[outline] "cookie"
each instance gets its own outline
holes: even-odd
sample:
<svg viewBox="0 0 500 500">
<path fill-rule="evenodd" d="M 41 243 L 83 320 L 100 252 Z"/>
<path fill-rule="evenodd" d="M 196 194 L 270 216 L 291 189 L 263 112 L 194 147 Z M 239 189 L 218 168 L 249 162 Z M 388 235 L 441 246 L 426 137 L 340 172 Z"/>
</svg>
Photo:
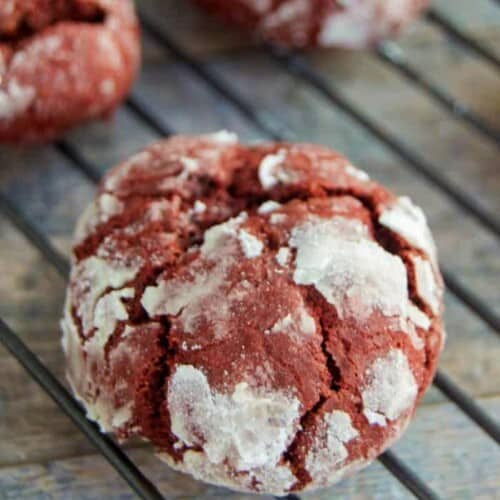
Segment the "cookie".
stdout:
<svg viewBox="0 0 500 500">
<path fill-rule="evenodd" d="M 229 25 L 233 25 L 253 35 L 257 38 L 283 46 L 302 48 L 311 46 L 330 47 L 360 48 L 373 45 L 384 38 L 394 36 L 417 16 L 428 3 L 428 0 L 336 0 L 236 0 L 229 2 L 222 0 L 195 0 L 197 4 L 224 21 Z"/>
<path fill-rule="evenodd" d="M 138 67 L 140 55 L 138 26 L 132 3 L 128 0 L 6 0 L 0 4 L 0 142 L 16 143 L 21 142 L 37 142 L 55 139 L 68 129 L 88 120 L 109 115 L 125 96 L 131 85 Z"/>
<path fill-rule="evenodd" d="M 396 197 L 334 151 L 318 145 L 278 143 L 248 146 L 240 144 L 233 133 L 224 132 L 196 137 L 180 136 L 157 142 L 110 171 L 101 184 L 96 198 L 82 216 L 76 228 L 72 268 L 62 328 L 68 378 L 74 393 L 103 431 L 115 433 L 121 440 L 137 435 L 151 442 L 161 458 L 174 468 L 204 481 L 244 491 L 278 494 L 328 486 L 368 464 L 402 434 L 433 375 L 443 342 L 442 311 L 443 283 L 438 269 L 435 246 L 422 211 L 406 197 Z"/>
</svg>

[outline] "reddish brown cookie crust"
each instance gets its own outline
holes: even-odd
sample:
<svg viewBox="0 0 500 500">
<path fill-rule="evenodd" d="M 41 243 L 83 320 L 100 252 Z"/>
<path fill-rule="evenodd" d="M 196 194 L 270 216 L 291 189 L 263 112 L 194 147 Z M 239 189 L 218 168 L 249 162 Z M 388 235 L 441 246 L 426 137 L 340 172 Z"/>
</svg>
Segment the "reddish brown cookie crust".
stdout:
<svg viewBox="0 0 500 500">
<path fill-rule="evenodd" d="M 442 286 L 431 240 L 398 234 L 388 227 L 398 227 L 393 208 L 405 203 L 355 169 L 341 156 L 321 146 L 281 144 L 242 146 L 226 134 L 200 137 L 177 137 L 159 142 L 112 170 L 103 181 L 95 204 L 79 223 L 62 340 L 68 359 L 68 375 L 74 391 L 103 429 L 124 438 L 135 434 L 149 439 L 170 464 L 203 479 L 238 489 L 277 493 L 327 485 L 367 463 L 393 442 L 405 428 L 419 398 L 431 381 L 442 344 L 441 297 Z M 224 472 L 199 461 L 211 439 L 183 441 L 171 414 L 178 403 L 171 396 L 181 370 L 196 382 L 204 374 L 220 405 L 229 404 L 225 398 L 234 391 L 243 403 L 248 395 L 239 383 L 247 380 L 253 390 L 271 390 L 285 413 L 297 402 L 300 408 L 278 463 L 267 469 L 229 466 Z M 380 256 L 390 260 L 399 255 L 409 284 L 403 290 L 407 301 L 428 320 L 407 330 L 384 310 L 385 306 L 365 307 L 357 313 L 333 306 L 319 285 L 298 285 L 293 269 L 299 267 L 301 244 L 297 228 L 332 219 L 341 221 L 341 233 L 352 224 L 387 253 Z M 387 416 L 366 413 L 370 399 L 364 392 L 378 372 L 394 363 L 402 380 L 410 379 L 405 387 L 382 378 L 382 383 L 396 384 L 394 400 L 399 389 L 407 406 L 387 409 Z M 172 293 L 183 299 L 182 287 L 208 275 L 201 287 L 209 295 L 200 299 L 198 287 L 176 314 L 160 312 L 171 297 L 168 292 L 155 304 L 153 299 L 161 283 L 172 283 Z M 416 263 L 427 262 L 435 281 L 436 305 L 417 283 Z M 244 255 L 234 245 L 232 224 L 261 241 L 260 253 L 250 245 Z M 323 436 L 325 423 L 333 414 L 344 433 L 331 439 Z M 288 330 L 287 315 L 301 317 L 298 331 Z M 115 292 L 121 305 L 99 307 Z M 279 260 L 279 251 L 287 247 L 290 253 L 287 263 Z M 266 210 L 261 205 L 272 200 L 281 204 Z M 325 445 L 330 462 L 326 462 L 318 443 Z M 286 477 L 271 476 L 277 467 Z M 215 286 L 210 277 L 224 276 Z M 208 230 L 223 228 L 218 237 Z M 219 248 L 217 238 L 227 238 Z"/>
<path fill-rule="evenodd" d="M 36 142 L 54 139 L 68 129 L 87 120 L 108 115 L 124 97 L 130 88 L 138 67 L 140 55 L 138 26 L 131 0 L 8 0 L 0 5 L 0 142 Z"/>
<path fill-rule="evenodd" d="M 333 47 L 360 48 L 373 45 L 382 39 L 395 35 L 428 5 L 428 0 L 396 0 L 391 2 L 384 0 L 236 0 L 229 2 L 222 0 L 193 0 L 199 5 L 228 24 L 235 26 L 261 39 L 280 45 L 300 48 L 309 47 Z"/>
</svg>

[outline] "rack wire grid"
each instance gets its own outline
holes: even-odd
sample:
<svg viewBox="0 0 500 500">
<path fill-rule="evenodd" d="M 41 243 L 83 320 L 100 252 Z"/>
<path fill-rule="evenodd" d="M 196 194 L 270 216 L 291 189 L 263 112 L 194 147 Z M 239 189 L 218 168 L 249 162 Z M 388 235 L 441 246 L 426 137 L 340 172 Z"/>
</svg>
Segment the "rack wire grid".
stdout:
<svg viewBox="0 0 500 500">
<path fill-rule="evenodd" d="M 142 2 L 139 9 L 146 51 L 158 63 L 148 72 L 147 60 L 140 82 L 118 113 L 133 121 L 135 126 L 129 130 L 124 126 L 122 141 L 111 155 L 113 162 L 126 149 L 134 149 L 155 136 L 167 136 L 175 132 L 156 100 L 175 78 L 177 86 L 187 86 L 192 96 L 201 93 L 213 105 L 214 115 L 221 116 L 227 129 L 234 123 L 252 137 L 276 140 L 296 140 L 296 134 L 286 120 L 263 109 L 250 90 L 251 82 L 238 85 L 236 69 L 221 71 L 209 58 L 196 56 L 170 27 L 161 22 L 170 11 L 165 7 L 156 13 L 152 2 Z M 363 104 L 347 96 L 334 82 L 339 73 L 326 73 L 314 62 L 315 54 L 301 53 L 265 46 L 258 48 L 239 47 L 236 59 L 258 72 L 271 65 L 274 77 L 268 81 L 270 94 L 286 78 L 294 82 L 295 87 L 316 94 L 325 113 L 340 113 L 341 120 L 350 120 L 361 135 L 359 149 L 370 143 L 377 143 L 397 158 L 400 167 L 408 169 L 415 178 L 420 177 L 448 203 L 452 205 L 453 215 L 470 221 L 496 243 L 500 235 L 500 220 L 494 210 L 484 204 L 467 184 L 453 182 L 449 175 L 396 133 L 391 131 Z M 166 498 L 129 457 L 126 452 L 109 437 L 100 433 L 68 391 L 4 320 L 0 319 L 0 341 L 118 472 L 138 496 L 144 499 Z M 383 42 L 368 55 L 371 64 L 385 65 L 432 106 L 439 108 L 480 140 L 497 149 L 500 145 L 500 129 L 453 96 L 438 80 L 446 72 L 431 78 L 422 71 L 398 42 Z M 75 169 L 94 185 L 103 174 L 94 156 L 99 156 L 99 164 L 108 157 L 106 140 L 100 141 L 101 127 L 95 132 L 90 125 L 51 145 L 18 155 L 32 163 L 46 164 L 56 158 L 67 168 Z M 44 220 L 43 208 L 30 214 L 16 198 L 2 186 L 0 194 L 0 211 L 65 279 L 69 273 L 69 263 L 65 255 L 51 240 Z M 495 72 L 500 71 L 500 59 L 493 49 L 484 45 L 437 8 L 432 7 L 421 22 L 436 36 L 445 36 L 454 51 L 475 59 Z M 485 324 L 490 335 L 500 332 L 500 318 L 495 308 L 476 288 L 464 282 L 447 262 L 441 262 L 448 295 L 466 309 L 468 315 Z M 500 427 L 498 421 L 480 405 L 443 370 L 439 370 L 433 382 L 434 386 L 487 435 L 487 440 L 500 444 Z M 393 451 L 387 451 L 378 460 L 412 495 L 422 499 L 438 499 L 442 493 L 432 488 L 425 477 L 421 477 Z M 300 113 L 300 97 L 294 110 L 295 98 L 288 99 L 289 113 Z M 186 101 L 185 117 L 197 118 L 193 105 Z M 330 57 L 332 65 L 349 56 Z M 62 176 L 60 189 L 71 189 Z M 204 126 L 207 118 L 204 114 L 198 126 Z M 1 156 L 7 158 L 13 154 L 10 149 Z M 291 494 L 286 498 L 297 499 L 299 495 Z M 496 0 L 485 0 L 498 7 Z M 360 166 L 370 168 L 364 160 Z M 176 75 L 173 67 L 182 69 Z M 436 135 L 436 141 L 447 141 Z M 34 184 L 44 177 L 35 177 Z"/>
</svg>

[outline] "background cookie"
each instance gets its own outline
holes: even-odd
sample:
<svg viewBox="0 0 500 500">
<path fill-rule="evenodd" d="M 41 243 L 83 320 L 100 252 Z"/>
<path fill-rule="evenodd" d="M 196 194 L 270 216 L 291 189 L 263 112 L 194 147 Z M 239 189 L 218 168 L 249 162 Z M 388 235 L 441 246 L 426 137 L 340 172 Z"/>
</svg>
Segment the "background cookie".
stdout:
<svg viewBox="0 0 500 500">
<path fill-rule="evenodd" d="M 137 70 L 140 54 L 137 23 L 132 4 L 129 0 L 9 0 L 0 4 L 0 141 L 9 142 L 39 141 L 53 139 L 69 128 L 89 119 L 104 116 L 112 111 L 127 93 Z"/>
<path fill-rule="evenodd" d="M 436 262 L 435 247 L 423 214 L 408 198 L 397 198 L 333 151 L 320 146 L 303 144 L 240 145 L 233 134 L 222 132 L 202 137 L 177 137 L 156 143 L 111 171 L 102 183 L 98 196 L 78 223 L 71 276 L 63 322 L 63 344 L 68 363 L 68 377 L 74 392 L 103 431 L 116 433 L 121 438 L 138 435 L 151 441 L 162 458 L 173 467 L 203 480 L 242 490 L 276 493 L 325 486 L 366 465 L 392 443 L 406 427 L 417 402 L 432 379 L 442 342 L 442 284 Z"/>
<path fill-rule="evenodd" d="M 310 46 L 359 48 L 373 44 L 382 39 L 394 35 L 407 24 L 428 4 L 428 0 L 395 0 L 391 1 L 377 0 L 237 0 L 229 2 L 222 0 L 195 0 L 195 2 L 228 23 L 239 27 L 265 40 L 284 46 L 305 47 Z"/>
</svg>

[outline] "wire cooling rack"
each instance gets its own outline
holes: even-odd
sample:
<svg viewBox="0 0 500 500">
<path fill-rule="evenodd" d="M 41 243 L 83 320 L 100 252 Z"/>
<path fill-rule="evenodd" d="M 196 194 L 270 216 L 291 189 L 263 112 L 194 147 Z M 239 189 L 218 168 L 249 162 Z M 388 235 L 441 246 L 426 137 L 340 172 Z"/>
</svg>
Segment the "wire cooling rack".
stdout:
<svg viewBox="0 0 500 500">
<path fill-rule="evenodd" d="M 340 109 L 369 134 L 401 159 L 401 166 L 409 169 L 429 182 L 458 207 L 466 212 L 496 237 L 500 237 L 500 221 L 481 205 L 467 190 L 451 183 L 436 165 L 429 162 L 409 146 L 396 134 L 386 131 L 363 109 L 347 99 L 301 55 L 289 51 L 266 46 L 261 49 L 271 58 L 274 63 L 321 95 L 334 108 Z M 71 395 L 7 324 L 0 317 L 0 341 L 67 415 L 127 482 L 139 497 L 152 500 L 165 498 L 113 440 L 100 433 L 96 425 L 86 419 L 84 411 Z M 183 65 L 221 99 L 230 105 L 265 136 L 274 140 L 286 140 L 294 137 L 284 124 L 264 119 L 249 99 L 200 59 L 190 53 L 152 19 L 141 12 L 141 22 L 144 32 L 172 57 Z M 400 47 L 395 42 L 384 42 L 374 50 L 375 56 L 414 86 L 420 89 L 434 103 L 473 128 L 487 140 L 500 146 L 500 131 L 487 123 L 473 111 L 430 80 L 406 59 Z M 69 272 L 69 261 L 51 243 L 40 228 L 24 215 L 21 208 L 5 195 L 0 193 L 0 210 L 44 256 L 60 275 L 66 278 Z M 438 371 L 433 382 L 436 387 L 492 439 L 500 444 L 500 425 L 443 371 Z M 500 59 L 496 54 L 471 37 L 439 11 L 431 8 L 425 16 L 425 21 L 435 26 L 464 50 L 485 61 L 500 72 Z M 496 333 L 500 333 L 500 318 L 488 304 L 464 285 L 456 275 L 441 263 L 441 267 L 448 290 L 474 315 L 491 327 Z M 434 490 L 392 451 L 387 451 L 378 459 L 416 498 L 435 499 L 440 498 L 439 493 Z M 137 91 L 123 104 L 151 131 L 160 136 L 167 136 L 175 133 Z M 80 150 L 65 139 L 52 144 L 54 148 L 91 181 L 97 184 L 101 175 L 96 165 L 87 160 Z M 285 498 L 298 499 L 299 495 L 291 494 Z"/>
</svg>

